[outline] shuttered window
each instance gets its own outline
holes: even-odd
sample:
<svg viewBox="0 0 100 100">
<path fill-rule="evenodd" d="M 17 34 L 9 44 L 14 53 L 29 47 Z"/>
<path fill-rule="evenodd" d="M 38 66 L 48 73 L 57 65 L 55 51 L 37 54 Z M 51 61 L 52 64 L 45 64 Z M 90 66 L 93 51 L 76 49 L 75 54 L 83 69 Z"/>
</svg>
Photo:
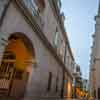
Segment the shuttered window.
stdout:
<svg viewBox="0 0 100 100">
<path fill-rule="evenodd" d="M 48 82 L 47 91 L 50 91 L 51 90 L 52 80 L 52 74 L 53 73 L 49 72 Z"/>
</svg>

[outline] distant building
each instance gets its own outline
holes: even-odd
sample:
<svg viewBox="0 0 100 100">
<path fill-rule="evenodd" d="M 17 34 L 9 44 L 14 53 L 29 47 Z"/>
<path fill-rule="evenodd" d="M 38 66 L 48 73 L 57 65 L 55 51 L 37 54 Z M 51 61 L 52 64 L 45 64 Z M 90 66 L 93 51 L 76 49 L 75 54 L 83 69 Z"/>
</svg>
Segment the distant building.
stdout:
<svg viewBox="0 0 100 100">
<path fill-rule="evenodd" d="M 95 41 L 96 43 L 95 33 L 92 35 L 93 39 L 93 46 L 91 47 L 92 53 L 91 54 L 90 67 L 90 72 L 89 85 L 90 95 L 94 97 L 96 96 L 96 68 L 94 60 L 95 62 Z"/>
<path fill-rule="evenodd" d="M 81 87 L 82 83 L 82 79 L 80 66 L 77 64 L 75 64 L 73 76 L 74 76 L 73 81 L 73 96 L 74 98 L 78 98 L 79 94 L 77 92 L 78 88 L 80 90 L 82 86 Z"/>
<path fill-rule="evenodd" d="M 22 100 L 40 100 L 40 98 L 44 99 L 49 98 L 63 98 L 64 96 L 68 97 L 72 97 L 72 92 L 73 74 L 75 61 L 72 53 L 66 32 L 64 28 L 64 18 L 65 20 L 64 14 L 60 11 L 61 7 L 61 1 L 59 0 L 0 0 L 0 96 L 6 96 L 9 98 L 10 96 L 18 98 L 18 100 L 20 100 L 20 98 L 25 98 Z"/>
<path fill-rule="evenodd" d="M 95 32 L 93 36 L 93 43 L 91 56 L 90 67 L 90 95 L 96 98 L 96 100 L 99 100 L 100 98 L 100 2 L 99 4 L 98 14 L 95 18 L 96 22 L 95 28 Z"/>
</svg>

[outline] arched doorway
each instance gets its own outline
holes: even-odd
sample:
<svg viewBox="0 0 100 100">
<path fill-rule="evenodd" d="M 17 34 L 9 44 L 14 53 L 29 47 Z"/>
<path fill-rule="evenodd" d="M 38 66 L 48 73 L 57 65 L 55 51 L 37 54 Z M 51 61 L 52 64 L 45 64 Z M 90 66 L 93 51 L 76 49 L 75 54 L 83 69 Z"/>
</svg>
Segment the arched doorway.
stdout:
<svg viewBox="0 0 100 100">
<path fill-rule="evenodd" d="M 0 95 L 5 96 L 5 95 L 9 96 L 18 97 L 24 96 L 25 89 L 27 85 L 28 79 L 31 72 L 32 67 L 35 62 L 36 62 L 35 58 L 35 54 L 33 46 L 30 40 L 31 39 L 29 39 L 22 33 L 16 32 L 18 33 L 15 33 L 11 34 L 9 38 L 8 39 L 8 44 L 5 48 L 5 50 L 3 55 L 2 60 L 0 67 Z"/>
</svg>

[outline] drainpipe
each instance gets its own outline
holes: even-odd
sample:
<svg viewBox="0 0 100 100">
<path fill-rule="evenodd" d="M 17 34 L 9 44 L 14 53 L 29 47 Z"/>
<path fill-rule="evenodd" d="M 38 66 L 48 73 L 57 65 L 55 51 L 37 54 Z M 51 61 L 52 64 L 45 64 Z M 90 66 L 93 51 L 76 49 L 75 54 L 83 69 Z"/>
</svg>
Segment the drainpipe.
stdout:
<svg viewBox="0 0 100 100">
<path fill-rule="evenodd" d="M 64 86 L 65 76 L 65 72 L 63 67 L 63 76 L 62 83 L 61 94 L 61 98 L 64 98 Z M 66 64 L 66 57 L 67 45 L 65 43 L 65 47 L 64 60 L 64 64 Z"/>
</svg>

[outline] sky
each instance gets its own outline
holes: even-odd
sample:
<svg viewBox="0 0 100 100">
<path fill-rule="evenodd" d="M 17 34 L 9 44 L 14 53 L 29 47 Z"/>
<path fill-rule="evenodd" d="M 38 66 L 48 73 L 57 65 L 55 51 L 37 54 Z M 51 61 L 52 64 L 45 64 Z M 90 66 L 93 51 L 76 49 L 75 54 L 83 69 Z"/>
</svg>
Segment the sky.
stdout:
<svg viewBox="0 0 100 100">
<path fill-rule="evenodd" d="M 66 19 L 65 20 L 65 29 L 66 29 L 69 40 L 71 47 L 76 63 L 80 65 L 82 73 L 82 77 L 88 79 L 89 77 L 89 72 L 90 58 L 92 42 L 93 41 L 92 39 L 92 35 L 95 31 L 95 18 L 93 18 L 97 15 L 98 9 L 98 4 L 99 0 L 61 0 L 62 2 L 62 10 L 64 13 Z"/>
</svg>

